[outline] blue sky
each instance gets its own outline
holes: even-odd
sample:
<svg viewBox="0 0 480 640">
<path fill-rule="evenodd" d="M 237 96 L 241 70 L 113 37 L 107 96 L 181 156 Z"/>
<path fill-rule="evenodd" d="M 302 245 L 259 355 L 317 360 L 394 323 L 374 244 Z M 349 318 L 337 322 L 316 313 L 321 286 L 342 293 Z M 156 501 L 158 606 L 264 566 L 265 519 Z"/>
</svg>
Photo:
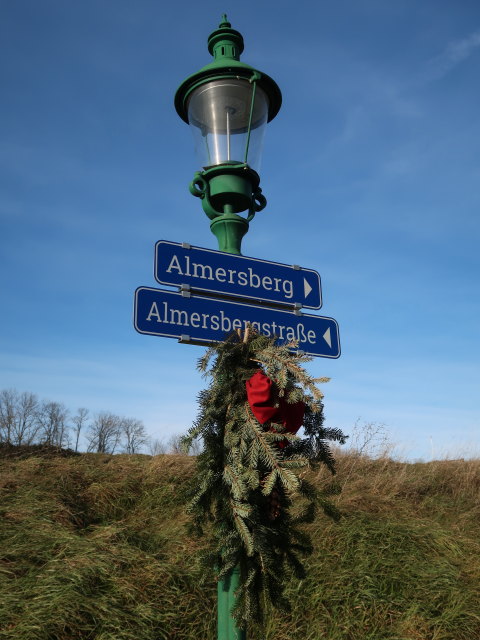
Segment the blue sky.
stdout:
<svg viewBox="0 0 480 640">
<path fill-rule="evenodd" d="M 12 387 L 94 412 L 104 409 L 143 420 L 150 434 L 161 439 L 187 430 L 196 414 L 196 394 L 205 384 L 194 367 L 204 349 L 135 333 L 132 323 L 132 295 L 138 285 L 153 286 L 153 247 L 159 238 L 216 249 L 216 241 L 198 201 L 186 188 L 197 168 L 190 131 L 173 110 L 173 93 L 185 77 L 210 61 L 205 41 L 224 11 L 246 40 L 242 60 L 272 75 L 283 91 L 281 113 L 267 126 L 260 182 L 269 203 L 255 218 L 243 243 L 243 254 L 319 270 L 323 280 L 323 314 L 338 319 L 343 353 L 339 360 L 315 359 L 308 367 L 313 374 L 333 378 L 324 386 L 326 423 L 351 433 L 356 422 L 384 424 L 401 454 L 413 459 L 480 452 L 480 351 L 479 328 L 480 302 L 480 5 L 475 1 L 341 1 L 161 3 L 153 0 L 18 0 L 2 3 L 0 25 L 0 200 L 1 244 L 0 389 Z"/>
</svg>

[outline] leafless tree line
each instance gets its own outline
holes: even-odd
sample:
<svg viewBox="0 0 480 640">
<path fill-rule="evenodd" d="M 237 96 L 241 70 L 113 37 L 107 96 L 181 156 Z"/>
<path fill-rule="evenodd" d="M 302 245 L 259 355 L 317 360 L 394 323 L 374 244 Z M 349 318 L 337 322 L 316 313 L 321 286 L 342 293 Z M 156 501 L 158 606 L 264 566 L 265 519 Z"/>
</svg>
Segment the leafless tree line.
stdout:
<svg viewBox="0 0 480 640">
<path fill-rule="evenodd" d="M 69 447 L 78 452 L 82 435 L 87 443 L 87 451 L 111 454 L 121 452 L 133 454 L 138 453 L 145 449 L 150 441 L 142 422 L 134 418 L 127 418 L 108 412 L 103 412 L 93 415 L 85 408 L 80 408 L 72 415 L 63 403 L 41 400 L 34 394 L 29 392 L 19 392 L 13 389 L 0 390 L 0 442 L 16 446 L 39 444 L 65 448 Z"/>
<path fill-rule="evenodd" d="M 149 437 L 142 422 L 134 418 L 127 418 L 105 411 L 92 415 L 87 408 L 79 408 L 75 413 L 71 413 L 64 404 L 51 401 L 40 400 L 36 394 L 29 392 L 19 392 L 14 389 L 0 390 L 0 443 L 16 446 L 39 444 L 63 448 L 71 448 L 78 452 L 84 442 L 87 451 L 107 454 L 122 453 L 134 454 L 146 451 L 152 455 L 169 454 L 186 454 L 181 444 L 181 435 L 173 435 L 166 441 Z M 197 455 L 202 447 L 195 441 L 188 454 Z"/>
</svg>

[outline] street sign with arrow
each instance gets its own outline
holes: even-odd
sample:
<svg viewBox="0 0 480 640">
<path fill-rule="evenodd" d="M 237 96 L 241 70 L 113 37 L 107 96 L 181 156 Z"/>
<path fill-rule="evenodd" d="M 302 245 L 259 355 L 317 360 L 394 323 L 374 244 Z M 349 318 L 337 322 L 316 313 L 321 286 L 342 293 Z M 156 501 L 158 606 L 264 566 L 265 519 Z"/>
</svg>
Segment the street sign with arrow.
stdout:
<svg viewBox="0 0 480 640">
<path fill-rule="evenodd" d="M 298 344 L 298 349 L 310 355 L 337 359 L 340 355 L 340 341 L 337 321 L 332 318 L 264 307 L 256 305 L 217 299 L 145 287 L 140 287 L 135 291 L 134 324 L 137 331 L 144 334 L 175 338 L 183 342 L 202 344 L 221 341 L 237 329 L 244 330 L 250 323 L 259 333 L 277 338 L 278 342 L 285 343 L 295 340 Z"/>
<path fill-rule="evenodd" d="M 188 244 L 161 240 L 156 243 L 154 274 L 155 278 L 160 284 L 184 287 L 194 292 L 205 292 L 218 296 L 241 298 L 254 301 L 314 309 L 319 309 L 322 305 L 321 284 L 319 272 L 294 265 L 289 265 L 197 247 Z"/>
</svg>

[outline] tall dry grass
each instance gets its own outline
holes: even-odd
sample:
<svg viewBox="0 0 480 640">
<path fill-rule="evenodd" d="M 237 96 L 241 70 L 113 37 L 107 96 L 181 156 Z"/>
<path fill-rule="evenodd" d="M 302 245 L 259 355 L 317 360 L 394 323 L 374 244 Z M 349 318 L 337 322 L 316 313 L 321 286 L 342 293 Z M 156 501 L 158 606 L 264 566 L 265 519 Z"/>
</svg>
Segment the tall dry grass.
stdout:
<svg viewBox="0 0 480 640">
<path fill-rule="evenodd" d="M 195 554 L 203 542 L 187 537 L 185 529 L 184 494 L 195 460 L 184 456 L 107 456 L 87 454 L 73 458 L 39 457 L 0 460 L 0 639 L 5 640 L 214 640 L 215 636 L 215 586 L 209 577 L 203 586 Z M 338 453 L 338 473 L 334 478 L 323 471 L 311 478 L 329 494 L 343 515 L 338 524 L 321 515 L 309 528 L 317 546 L 308 563 L 308 579 L 292 582 L 288 589 L 296 605 L 288 616 L 270 612 L 265 629 L 249 629 L 249 640 L 474 640 L 480 639 L 480 460 L 411 463 L 395 461 L 385 452 L 363 448 Z"/>
</svg>

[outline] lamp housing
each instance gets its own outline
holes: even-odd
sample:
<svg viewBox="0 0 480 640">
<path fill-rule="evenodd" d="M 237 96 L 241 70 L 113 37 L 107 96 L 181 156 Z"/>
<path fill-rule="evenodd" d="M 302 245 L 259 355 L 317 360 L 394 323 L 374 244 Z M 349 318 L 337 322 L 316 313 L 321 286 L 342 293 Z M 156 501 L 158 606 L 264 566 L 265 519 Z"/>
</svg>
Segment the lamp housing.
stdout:
<svg viewBox="0 0 480 640">
<path fill-rule="evenodd" d="M 277 115 L 282 101 L 281 91 L 275 81 L 267 75 L 240 61 L 244 46 L 243 36 L 232 28 L 225 15 L 218 28 L 208 38 L 208 48 L 214 60 L 187 78 L 176 91 L 174 103 L 177 113 L 192 129 L 199 162 L 199 169 L 190 185 L 190 193 L 201 198 L 204 211 L 212 221 L 211 228 L 219 240 L 221 250 L 223 242 L 217 232 L 220 227 L 235 229 L 236 236 L 242 228 L 242 237 L 248 228 L 248 224 L 255 214 L 266 206 L 266 201 L 259 186 L 260 179 L 258 173 L 265 125 Z M 236 248 L 231 252 L 240 253 L 240 239 L 234 242 Z M 244 211 L 249 211 L 246 219 L 236 214 Z"/>
</svg>

